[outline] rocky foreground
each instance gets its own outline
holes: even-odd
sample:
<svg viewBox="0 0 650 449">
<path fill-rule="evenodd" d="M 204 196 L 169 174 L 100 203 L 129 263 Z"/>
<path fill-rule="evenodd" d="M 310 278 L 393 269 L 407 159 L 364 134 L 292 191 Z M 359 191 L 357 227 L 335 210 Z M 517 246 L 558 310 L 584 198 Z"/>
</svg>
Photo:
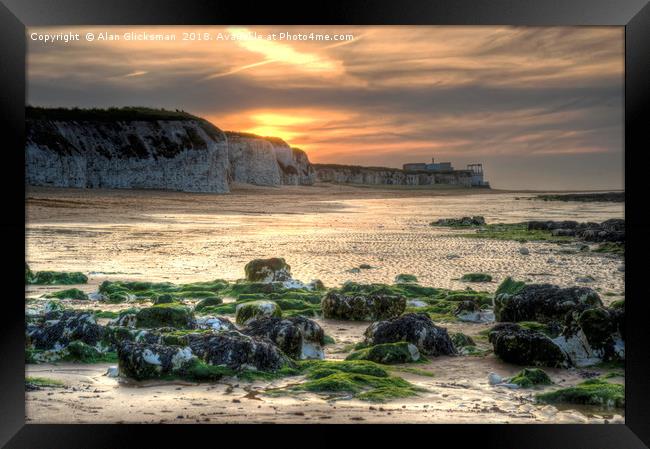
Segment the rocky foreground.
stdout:
<svg viewBox="0 0 650 449">
<path fill-rule="evenodd" d="M 493 294 L 469 288 L 457 291 L 421 286 L 413 275 L 399 275 L 393 284 L 361 284 L 352 282 L 330 289 L 317 280 L 305 283 L 292 278 L 290 266 L 281 258 L 253 260 L 245 266 L 245 279 L 233 283 L 221 280 L 188 284 L 106 281 L 91 295 L 75 287 L 48 294 L 51 299 L 27 306 L 27 363 L 78 362 L 118 362 L 107 374 L 126 380 L 144 381 L 153 379 L 213 382 L 228 378 L 249 379 L 295 379 L 262 393 L 271 396 L 314 394 L 336 399 L 382 402 L 430 394 L 427 389 L 389 369 L 394 365 L 418 374 L 418 363 L 434 363 L 437 358 L 480 358 L 492 353 L 505 363 L 521 369 L 509 378 L 492 372 L 487 381 L 496 388 L 531 389 L 537 403 L 571 403 L 619 410 L 624 404 L 623 386 L 600 376 L 566 388 L 558 388 L 544 370 L 572 370 L 609 365 L 621 367 L 625 357 L 625 303 L 621 300 L 606 307 L 597 292 L 587 287 L 562 288 L 551 284 L 531 284 L 507 278 Z M 328 346 L 337 344 L 320 324 L 332 320 L 367 323 L 362 340 L 342 349 L 346 360 L 327 360 Z M 84 281 L 83 273 L 32 272 L 26 267 L 26 284 L 78 284 Z M 70 301 L 121 306 L 117 313 L 66 307 Z M 446 323 L 453 321 L 484 326 L 480 333 L 449 332 Z M 466 280 L 478 284 L 491 280 L 488 274 L 475 273 Z M 28 378 L 28 389 L 43 388 Z"/>
</svg>

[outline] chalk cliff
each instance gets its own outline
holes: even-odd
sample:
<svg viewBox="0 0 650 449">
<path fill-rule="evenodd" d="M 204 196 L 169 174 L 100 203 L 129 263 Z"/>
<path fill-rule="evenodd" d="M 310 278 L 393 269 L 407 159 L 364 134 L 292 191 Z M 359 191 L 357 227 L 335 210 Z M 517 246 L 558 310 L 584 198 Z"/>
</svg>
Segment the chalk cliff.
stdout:
<svg viewBox="0 0 650 449">
<path fill-rule="evenodd" d="M 311 184 L 315 181 L 315 173 L 305 153 L 291 147 L 280 139 L 259 137 L 251 134 L 224 132 L 205 120 L 186 113 L 142 108 L 128 108 L 97 110 L 26 108 L 26 182 L 31 185 L 88 188 L 134 188 L 226 193 L 232 181 L 262 185 Z"/>
<path fill-rule="evenodd" d="M 228 151 L 231 168 L 230 173 L 233 181 L 261 185 L 310 185 L 314 183 L 316 175 L 305 152 L 296 148 L 292 148 L 285 142 L 278 138 L 257 136 L 252 134 L 227 131 L 226 135 L 228 140 Z"/>
<path fill-rule="evenodd" d="M 436 173 L 416 172 L 408 172 L 401 169 L 384 167 L 368 167 L 332 164 L 313 164 L 317 181 L 322 182 L 349 184 L 390 185 L 406 185 L 410 186 L 440 184 L 456 185 L 466 187 L 471 187 L 471 174 L 463 169 L 451 172 Z"/>
</svg>

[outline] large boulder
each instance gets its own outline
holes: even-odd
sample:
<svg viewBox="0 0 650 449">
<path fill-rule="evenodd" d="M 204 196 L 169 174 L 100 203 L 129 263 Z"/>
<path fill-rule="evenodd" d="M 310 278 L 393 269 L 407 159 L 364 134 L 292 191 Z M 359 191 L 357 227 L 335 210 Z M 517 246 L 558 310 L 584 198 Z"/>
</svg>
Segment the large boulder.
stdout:
<svg viewBox="0 0 650 449">
<path fill-rule="evenodd" d="M 136 327 L 143 328 L 151 328 L 168 327 L 180 329 L 192 329 L 196 327 L 196 322 L 193 314 L 190 309 L 184 306 L 175 304 L 161 304 L 139 310 L 136 314 Z"/>
<path fill-rule="evenodd" d="M 406 298 L 402 296 L 377 293 L 358 293 L 346 294 L 336 291 L 330 291 L 321 301 L 321 306 L 324 318 L 347 320 L 355 320 L 359 321 L 370 320 L 382 320 L 392 318 L 401 315 L 404 311 L 406 307 Z"/>
<path fill-rule="evenodd" d="M 366 343 L 370 345 L 374 345 L 404 341 L 415 345 L 422 354 L 434 356 L 456 354 L 456 351 L 446 329 L 435 325 L 429 316 L 425 313 L 409 313 L 399 317 L 385 321 L 379 321 L 371 324 L 364 333 Z"/>
<path fill-rule="evenodd" d="M 312 320 L 302 317 L 280 318 L 273 317 L 269 318 L 255 319 L 249 322 L 247 326 L 242 332 L 247 335 L 267 338 L 272 341 L 286 354 L 295 359 L 320 359 L 324 358 L 324 353 L 322 347 L 324 344 L 324 332 L 320 326 Z"/>
<path fill-rule="evenodd" d="M 138 380 L 162 377 L 172 375 L 180 371 L 191 364 L 194 358 L 190 347 L 169 346 L 158 344 L 153 344 L 138 342 L 125 341 L 118 346 L 118 363 L 120 375 Z"/>
<path fill-rule="evenodd" d="M 260 282 L 265 283 L 290 281 L 291 279 L 290 267 L 283 258 L 270 258 L 268 259 L 256 259 L 249 262 L 245 265 L 246 280 L 250 282 Z"/>
<path fill-rule="evenodd" d="M 280 317 L 282 313 L 278 304 L 272 301 L 261 300 L 257 301 L 251 301 L 236 305 L 235 317 L 236 323 L 240 325 L 244 325 L 255 319 L 269 317 Z"/>
<path fill-rule="evenodd" d="M 525 329 L 514 323 L 500 323 L 492 328 L 488 334 L 489 342 L 493 344 L 494 353 L 505 362 L 522 365 L 557 367 L 566 367 L 570 364 L 566 354 L 553 340 L 543 333 L 535 330 Z"/>
<path fill-rule="evenodd" d="M 592 289 L 585 287 L 575 287 L 563 288 L 549 284 L 531 284 L 527 285 L 521 285 L 509 292 L 500 293 L 498 289 L 494 302 L 494 311 L 496 320 L 502 322 L 511 322 L 528 321 L 547 322 L 555 320 L 563 321 L 568 313 L 602 305 L 599 295 Z"/>
<path fill-rule="evenodd" d="M 38 319 L 27 325 L 27 335 L 28 341 L 34 348 L 43 350 L 58 349 L 67 345 L 73 341 L 80 341 L 88 345 L 93 346 L 102 340 L 104 333 L 104 328 L 97 324 L 95 317 L 92 313 L 66 310 L 64 311 L 55 311 L 47 313 Z"/>
<path fill-rule="evenodd" d="M 201 333 L 191 334 L 187 336 L 189 346 L 195 355 L 211 365 L 223 365 L 234 370 L 250 369 L 262 371 L 275 371 L 293 362 L 275 345 L 267 339 L 246 335 L 237 331 L 226 331 L 216 333 Z"/>
<path fill-rule="evenodd" d="M 567 317 L 566 324 L 561 335 L 552 340 L 563 349 L 571 361 L 573 365 L 581 367 L 600 363 L 604 361 L 625 361 L 624 326 L 624 309 L 609 309 L 598 307 L 578 312 L 574 312 Z"/>
</svg>

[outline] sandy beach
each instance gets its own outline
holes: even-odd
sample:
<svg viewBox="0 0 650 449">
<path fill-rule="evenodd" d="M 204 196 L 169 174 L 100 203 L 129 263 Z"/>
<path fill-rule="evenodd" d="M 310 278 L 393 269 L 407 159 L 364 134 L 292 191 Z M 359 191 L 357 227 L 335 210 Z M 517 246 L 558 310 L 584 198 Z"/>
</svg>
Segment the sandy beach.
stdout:
<svg viewBox="0 0 650 449">
<path fill-rule="evenodd" d="M 80 271 L 88 274 L 89 284 L 75 286 L 91 294 L 103 280 L 143 280 L 181 283 L 223 279 L 231 281 L 244 277 L 243 265 L 254 258 L 283 257 L 290 264 L 293 277 L 305 281 L 319 279 L 330 288 L 346 281 L 391 283 L 400 272 L 417 275 L 421 285 L 455 289 L 469 286 L 458 279 L 465 273 L 484 272 L 493 275 L 493 282 L 472 286 L 492 293 L 505 277 L 564 286 L 585 285 L 598 291 L 605 305 L 624 297 L 624 274 L 621 257 L 577 250 L 575 243 L 564 244 L 463 238 L 464 230 L 432 227 L 429 223 L 440 218 L 482 214 L 488 223 L 509 223 L 541 219 L 555 220 L 600 221 L 624 217 L 624 203 L 546 202 L 532 199 L 537 193 L 488 190 L 371 188 L 322 184 L 312 187 L 264 188 L 239 185 L 228 195 L 151 191 L 62 189 L 28 187 L 26 195 L 26 258 L 32 270 Z M 509 377 L 521 368 L 488 356 L 437 357 L 416 366 L 432 375 L 402 371 L 402 364 L 390 368 L 392 372 L 426 390 L 414 397 L 375 404 L 354 400 L 333 400 L 314 394 L 268 395 L 264 392 L 297 381 L 293 378 L 250 382 L 231 378 L 217 383 L 161 382 L 129 382 L 104 376 L 109 364 L 75 364 L 69 363 L 26 365 L 27 375 L 61 380 L 63 387 L 26 392 L 28 423 L 105 423 L 114 422 L 173 423 L 295 422 L 442 423 L 544 423 L 624 422 L 623 412 L 537 404 L 534 399 L 535 390 L 516 390 L 487 384 L 490 371 Z M 326 347 L 326 359 L 343 359 L 370 323 L 318 319 L 315 319 L 337 343 Z M 613 370 L 605 367 L 582 369 L 545 369 L 555 384 L 564 387 Z M 440 323 L 450 331 L 460 331 L 475 338 L 480 348 L 491 348 L 482 332 L 491 324 Z M 130 304 L 105 305 L 94 301 L 66 301 L 72 308 L 118 310 Z M 26 286 L 26 297 L 39 302 L 43 293 L 59 290 L 60 286 Z M 594 278 L 587 284 L 577 280 L 587 276 Z M 611 382 L 623 382 L 624 377 L 613 377 Z M 371 265 L 371 269 L 357 269 L 361 264 Z M 530 254 L 520 254 L 523 246 Z"/>
</svg>

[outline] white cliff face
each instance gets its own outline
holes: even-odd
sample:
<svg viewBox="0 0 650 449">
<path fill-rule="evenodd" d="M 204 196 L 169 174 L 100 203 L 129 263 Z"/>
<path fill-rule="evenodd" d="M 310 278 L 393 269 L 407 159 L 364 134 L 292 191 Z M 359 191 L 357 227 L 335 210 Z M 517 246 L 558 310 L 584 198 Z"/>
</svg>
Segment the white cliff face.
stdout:
<svg viewBox="0 0 650 449">
<path fill-rule="evenodd" d="M 282 140 L 238 133 L 225 133 L 201 119 L 102 121 L 49 120 L 41 118 L 27 120 L 26 169 L 26 182 L 31 185 L 85 188 L 161 189 L 200 192 L 228 193 L 230 181 L 262 185 L 275 186 L 284 184 L 309 185 L 315 181 L 315 173 L 305 153 L 291 148 Z"/>
<path fill-rule="evenodd" d="M 261 185 L 312 185 L 315 181 L 315 173 L 305 153 L 301 150 L 289 147 L 287 143 L 277 138 L 267 138 L 245 133 L 227 132 L 229 155 L 231 167 L 230 172 L 233 181 Z"/>
<path fill-rule="evenodd" d="M 471 187 L 471 177 L 460 172 L 454 173 L 412 173 L 406 172 L 400 169 L 391 168 L 350 166 L 330 164 L 314 164 L 313 166 L 316 173 L 316 179 L 321 182 L 326 182 L 346 184 L 394 185 L 424 185 L 441 184 L 456 185 L 464 187 Z"/>
<path fill-rule="evenodd" d="M 226 139 L 222 131 L 201 121 L 188 120 L 132 121 L 125 122 L 77 121 L 56 121 L 34 120 L 27 123 L 26 170 L 27 184 L 87 188 L 105 188 L 162 189 L 204 192 L 229 192 L 227 169 L 229 164 Z"/>
</svg>

